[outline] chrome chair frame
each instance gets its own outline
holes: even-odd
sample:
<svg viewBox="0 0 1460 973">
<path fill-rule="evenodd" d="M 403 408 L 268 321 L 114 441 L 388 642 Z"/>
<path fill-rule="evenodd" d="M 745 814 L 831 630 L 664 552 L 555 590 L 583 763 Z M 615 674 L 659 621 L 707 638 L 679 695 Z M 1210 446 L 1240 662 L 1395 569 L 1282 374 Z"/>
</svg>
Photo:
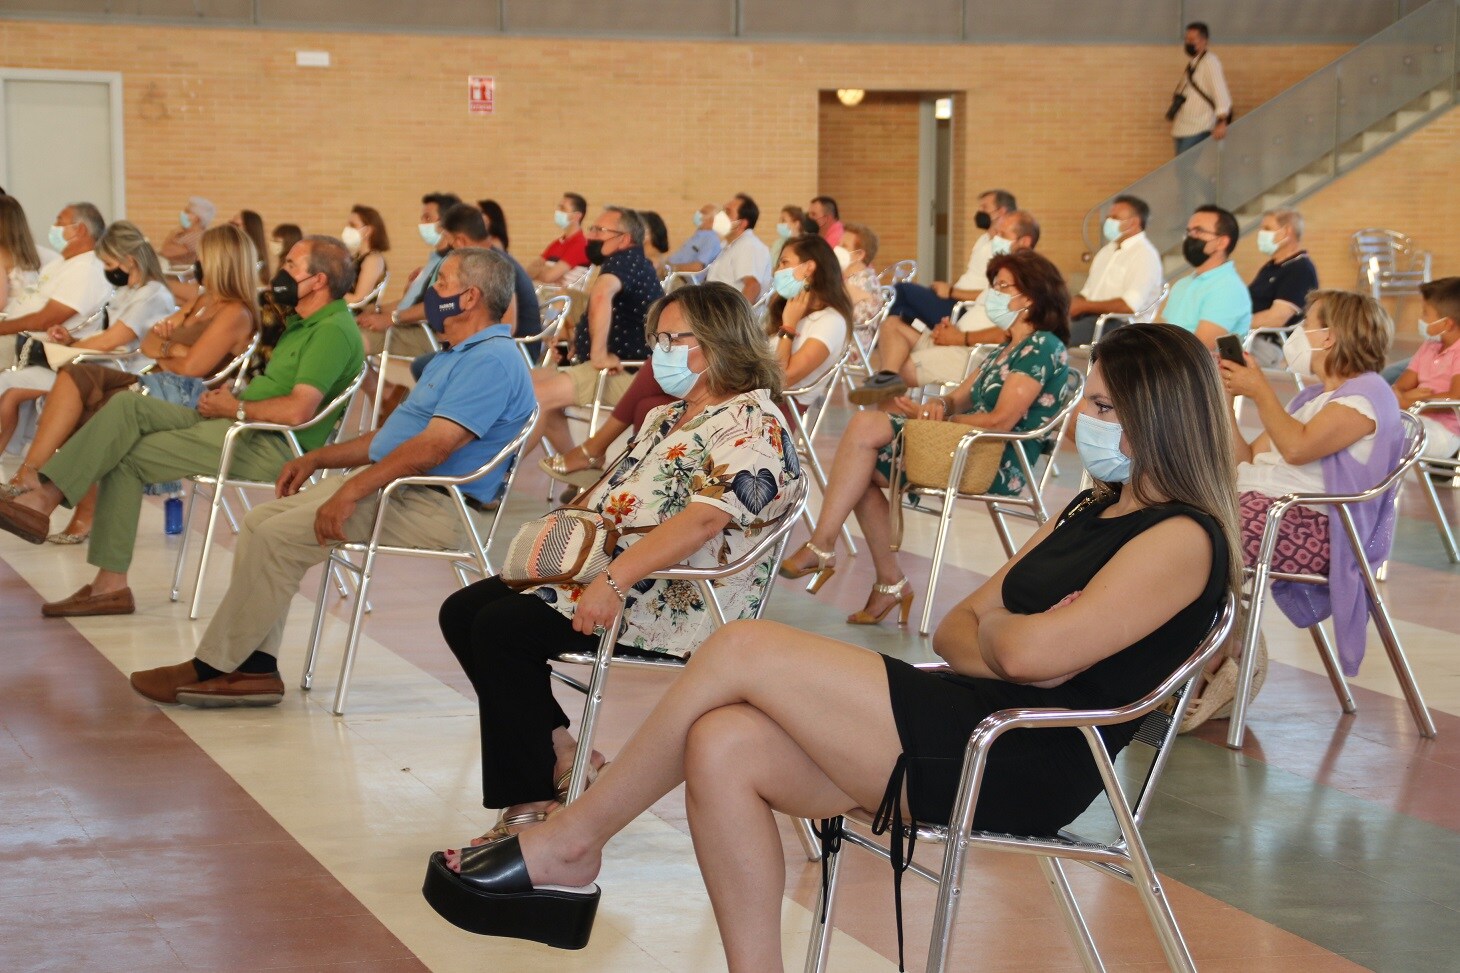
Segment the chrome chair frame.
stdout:
<svg viewBox="0 0 1460 973">
<path fill-rule="evenodd" d="M 900 548 L 903 534 L 904 496 L 936 496 L 942 500 L 929 578 L 919 629 L 921 635 L 929 635 L 934 599 L 939 582 L 953 514 L 958 500 L 980 501 L 985 504 L 1008 558 L 1012 558 L 1017 550 L 1004 518 L 1010 516 L 1043 524 L 1049 516 L 1043 497 L 1053 470 L 1054 455 L 1080 403 L 1084 387 L 1084 376 L 1075 368 L 1067 367 L 1065 400 L 1056 414 L 1039 427 L 1020 433 L 973 429 L 962 438 L 955 449 L 947 486 L 940 488 L 907 485 L 901 476 L 904 457 L 899 450 L 893 463 L 891 507 L 894 518 L 893 528 L 894 550 Z M 1015 448 L 1014 453 L 1026 483 L 1027 496 L 1009 496 L 986 493 L 968 494 L 958 490 L 970 451 L 976 444 L 990 442 L 1020 443 L 1042 440 L 1042 453 L 1047 459 L 1042 471 L 1037 475 L 1023 448 Z"/>
<path fill-rule="evenodd" d="M 1357 290 L 1369 293 L 1377 300 L 1392 296 L 1399 298 L 1418 295 L 1420 285 L 1432 279 L 1432 252 L 1419 250 L 1411 237 L 1398 231 L 1369 227 L 1356 231 L 1351 237 L 1351 251 L 1356 261 L 1358 273 Z"/>
<path fill-rule="evenodd" d="M 546 366 L 551 361 L 555 345 L 560 339 L 560 333 L 567 320 L 568 312 L 571 305 L 571 297 L 565 294 L 558 294 L 543 302 L 540 311 L 542 328 L 539 334 L 512 338 L 529 369 Z M 540 343 L 541 347 L 537 361 L 533 359 L 527 347 L 534 343 Z"/>
<path fill-rule="evenodd" d="M 851 344 L 856 356 L 856 362 L 849 362 L 843 372 L 842 377 L 850 393 L 855 387 L 850 373 L 854 368 L 870 379 L 875 372 L 872 363 L 880 338 L 880 328 L 886 320 L 895 299 L 895 291 L 889 287 L 881 287 L 881 304 L 878 311 L 864 325 L 851 327 Z"/>
<path fill-rule="evenodd" d="M 1171 288 L 1170 282 L 1164 282 L 1156 298 L 1141 309 L 1130 314 L 1120 314 L 1109 312 L 1100 315 L 1096 318 L 1091 344 L 1076 347 L 1087 351 L 1101 340 L 1107 323 L 1110 319 L 1116 318 L 1123 319 L 1126 324 L 1132 323 L 1136 318 L 1151 314 L 1164 305 Z"/>
<path fill-rule="evenodd" d="M 813 477 L 824 500 L 829 481 L 814 446 L 814 438 L 826 413 L 829 399 L 839 377 L 844 374 L 855 346 L 849 342 L 834 365 L 816 381 L 807 385 L 782 391 L 787 407 L 782 410 L 790 425 L 798 454 L 811 469 Z M 858 551 L 850 526 L 845 522 L 841 529 L 841 536 L 850 556 L 856 556 Z M 803 509 L 802 516 L 810 532 L 815 533 L 816 523 L 808 503 Z M 814 412 L 809 424 L 804 417 Z"/>
<path fill-rule="evenodd" d="M 382 276 L 381 280 L 371 290 L 356 301 L 346 304 L 352 312 L 357 312 L 372 304 L 378 312 L 380 299 L 387 288 L 390 278 L 388 269 Z"/>
<path fill-rule="evenodd" d="M 576 800 L 585 789 L 600 710 L 609 673 L 612 668 L 660 670 L 683 670 L 688 660 L 666 655 L 662 658 L 614 655 L 616 640 L 623 623 L 623 607 L 621 603 L 612 623 L 603 629 L 596 652 L 571 652 L 558 654 L 553 661 L 562 664 L 592 667 L 587 683 L 555 668 L 550 669 L 552 677 L 585 694 L 585 704 L 579 727 L 577 748 L 565 804 Z M 772 526 L 767 526 L 761 538 L 741 557 L 717 568 L 700 568 L 678 565 L 647 575 L 651 579 L 690 581 L 697 585 L 718 627 L 726 623 L 723 609 L 714 590 L 714 582 L 752 568 L 768 555 L 774 556 L 755 618 L 762 617 L 775 586 L 776 572 L 784 556 L 791 532 L 801 516 L 808 501 L 809 491 Z M 798 832 L 809 861 L 820 860 L 820 847 L 807 820 L 797 818 Z"/>
<path fill-rule="evenodd" d="M 1460 563 L 1460 549 L 1447 515 L 1442 507 L 1434 481 L 1436 477 L 1448 478 L 1453 482 L 1460 474 L 1460 458 L 1453 456 L 1446 458 L 1430 458 L 1422 455 L 1416 462 L 1415 473 L 1422 490 L 1437 521 L 1437 527 L 1448 558 L 1451 563 Z M 1431 399 L 1414 405 L 1407 411 L 1418 419 L 1425 412 L 1449 411 L 1460 419 L 1460 399 Z"/>
<path fill-rule="evenodd" d="M 1143 698 L 1127 706 L 1107 710 L 1011 709 L 990 714 L 974 729 L 966 746 L 957 798 L 947 826 L 920 826 L 916 834 L 917 843 L 943 844 L 945 851 L 939 872 L 909 861 L 908 869 L 938 887 L 926 969 L 931 973 L 946 971 L 969 848 L 1036 856 L 1086 971 L 1105 970 L 1060 861 L 1078 861 L 1135 886 L 1172 970 L 1195 973 L 1195 966 L 1140 833 L 1199 673 L 1226 641 L 1236 616 L 1236 598 L 1229 593 L 1208 632 L 1192 655 Z M 1009 730 L 1074 727 L 1082 732 L 1100 775 L 1121 837 L 1111 841 L 1088 838 L 1067 830 L 1050 839 L 973 830 L 972 825 L 992 745 Z M 1143 719 L 1130 748 L 1139 743 L 1154 750 L 1132 803 L 1097 728 L 1136 720 Z M 827 878 L 813 912 L 813 927 L 805 968 L 808 973 L 821 973 L 827 965 L 841 854 L 835 847 L 826 857 Z M 859 847 L 889 861 L 888 847 L 835 819 L 825 824 L 840 831 L 841 846 Z M 918 667 L 937 671 L 948 667 L 939 664 Z M 1157 709 L 1169 697 L 1175 705 Z"/>
<path fill-rule="evenodd" d="M 478 480 L 507 463 L 507 490 L 521 465 L 520 452 L 537 421 L 539 410 L 536 405 L 518 433 L 481 467 L 462 475 L 415 475 L 395 479 L 383 487 L 368 541 L 335 543 L 330 548 L 321 578 L 300 685 L 302 691 L 312 690 L 324 622 L 326 595 L 332 570 L 350 571 L 357 579 L 357 589 L 334 699 L 329 712 L 342 717 L 365 618 L 370 609 L 368 595 L 377 556 L 382 554 L 429 558 L 449 562 L 461 587 L 468 585 L 467 571 L 474 571 L 483 579 L 494 574 L 489 555 L 500 520 L 501 506 L 493 512 L 485 541 L 475 524 L 460 488 Z M 448 492 L 471 546 L 467 549 L 404 547 L 381 544 L 380 537 L 390 503 L 397 491 L 406 486 L 438 487 Z M 364 555 L 358 565 L 350 558 L 353 554 Z"/>
<path fill-rule="evenodd" d="M 390 345 L 397 328 L 411 327 L 411 324 L 393 325 L 384 332 L 382 351 L 377 355 L 367 356 L 367 366 L 373 366 L 377 373 L 376 382 L 369 415 L 368 425 L 365 425 L 365 414 L 362 409 L 360 433 L 364 433 L 379 427 L 380 417 L 387 380 L 388 363 L 392 361 L 403 362 L 408 366 L 418 356 L 390 354 Z M 425 322 L 418 322 L 413 325 L 421 328 L 424 333 L 433 352 L 439 352 L 441 346 L 438 338 Z"/>
<path fill-rule="evenodd" d="M 1369 603 L 1369 611 L 1421 736 L 1436 737 L 1436 727 L 1427 709 L 1376 581 L 1376 572 L 1367 559 L 1349 508 L 1353 505 L 1388 495 L 1385 503 L 1395 504 L 1401 479 L 1416 464 L 1427 440 L 1422 426 L 1414 416 L 1404 412 L 1406 447 L 1396 467 L 1371 489 L 1355 494 L 1321 494 L 1291 493 L 1277 499 L 1267 510 L 1259 555 L 1254 567 L 1244 569 L 1247 607 L 1238 680 L 1226 746 L 1239 750 L 1243 744 L 1250 688 L 1255 677 L 1258 639 L 1267 589 L 1272 580 L 1325 586 L 1330 582 L 1326 575 L 1273 571 L 1272 565 L 1283 517 L 1297 505 L 1325 505 L 1329 508 L 1330 546 L 1340 543 L 1333 525 L 1335 517 L 1341 523 L 1344 540 L 1355 552 Z M 1335 651 L 1320 624 L 1308 628 L 1344 713 L 1356 713 L 1356 705 L 1341 670 Z"/>
<path fill-rule="evenodd" d="M 892 287 L 899 283 L 914 282 L 918 272 L 918 266 L 916 261 L 911 259 L 903 259 L 886 266 L 878 276 L 878 282 L 885 287 Z"/>
<path fill-rule="evenodd" d="M 367 369 L 364 365 L 347 387 L 328 403 L 322 406 L 311 419 L 298 425 L 264 422 L 235 423 L 226 431 L 217 474 L 188 476 L 189 492 L 170 598 L 174 602 L 178 601 L 187 554 L 190 523 L 196 506 L 198 487 L 202 485 L 212 487 L 209 514 L 189 612 L 189 619 L 198 619 L 203 584 L 219 516 L 225 505 L 225 491 L 229 488 L 272 488 L 274 484 L 230 477 L 229 472 L 235 447 L 240 436 L 246 432 L 280 432 L 296 458 L 305 452 L 298 442 L 297 434 L 312 428 L 336 413 L 332 438 L 341 427 L 352 400 L 364 381 Z"/>
</svg>

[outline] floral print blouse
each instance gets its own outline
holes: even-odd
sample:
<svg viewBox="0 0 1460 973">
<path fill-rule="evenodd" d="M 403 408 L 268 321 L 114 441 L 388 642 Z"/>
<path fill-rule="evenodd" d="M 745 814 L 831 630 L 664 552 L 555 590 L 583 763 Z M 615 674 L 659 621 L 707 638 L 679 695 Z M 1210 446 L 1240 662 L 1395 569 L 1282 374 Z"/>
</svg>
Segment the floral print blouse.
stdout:
<svg viewBox="0 0 1460 973">
<path fill-rule="evenodd" d="M 1036 428 L 1047 422 L 1059 411 L 1061 399 L 1067 384 L 1067 351 L 1063 342 L 1051 332 L 1037 330 L 1015 344 L 989 355 L 980 367 L 970 388 L 971 412 L 992 412 L 1010 374 L 1025 374 L 1040 384 L 1040 391 L 1023 418 L 1017 423 L 1012 431 L 1021 432 Z M 1008 443 L 989 493 L 1014 496 L 1025 488 L 1025 479 L 1013 449 L 1022 445 L 1031 468 L 1037 463 L 1041 444 L 1035 440 L 1022 443 Z M 890 468 L 893 448 L 889 445 L 879 453 L 879 467 L 886 475 Z M 906 419 L 900 416 L 891 416 L 894 437 L 900 436 Z"/>
<path fill-rule="evenodd" d="M 864 267 L 861 271 L 845 276 L 845 282 L 854 300 L 853 328 L 865 328 L 882 307 L 882 292 L 876 271 L 869 267 Z"/>
<path fill-rule="evenodd" d="M 680 400 L 650 411 L 626 453 L 582 501 L 587 509 L 598 511 L 618 529 L 651 528 L 685 510 L 690 503 L 706 503 L 731 515 L 726 528 L 683 562 L 692 567 L 714 567 L 733 561 L 757 542 L 765 526 L 779 519 L 808 489 L 792 438 L 767 391 L 754 389 L 708 409 L 679 429 L 670 430 L 688 406 Z M 617 642 L 637 649 L 686 657 L 711 633 L 714 619 L 695 582 L 645 579 L 627 594 L 624 629 Z M 727 620 L 754 617 L 773 580 L 772 555 L 749 570 L 713 583 Z M 566 617 L 571 617 L 583 585 L 542 585 L 530 590 Z M 620 539 L 617 554 L 646 535 L 629 533 Z"/>
</svg>

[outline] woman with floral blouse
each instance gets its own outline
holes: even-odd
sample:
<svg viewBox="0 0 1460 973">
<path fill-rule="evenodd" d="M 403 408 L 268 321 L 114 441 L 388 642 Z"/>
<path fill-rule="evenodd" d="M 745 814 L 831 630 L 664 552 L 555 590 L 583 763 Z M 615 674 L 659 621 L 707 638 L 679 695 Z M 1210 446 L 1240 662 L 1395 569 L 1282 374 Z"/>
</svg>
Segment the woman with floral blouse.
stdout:
<svg viewBox="0 0 1460 973">
<path fill-rule="evenodd" d="M 565 651 L 595 651 L 600 630 L 625 606 L 617 651 L 687 657 L 712 631 L 711 613 L 694 583 L 646 579 L 651 573 L 678 564 L 714 568 L 737 558 L 802 497 L 807 485 L 792 440 L 772 399 L 781 390 L 782 374 L 742 294 L 723 283 L 684 287 L 654 303 L 646 322 L 654 369 L 663 387 L 681 398 L 650 412 L 626 451 L 575 504 L 600 513 L 623 535 L 609 567 L 589 583 L 514 589 L 495 577 L 460 590 L 447 599 L 440 611 L 441 631 L 478 693 L 485 807 L 503 809 L 495 827 L 476 844 L 540 821 L 563 799 L 577 747 L 567 717 L 551 693 L 548 660 Z M 772 580 L 772 558 L 715 585 L 726 619 L 753 617 Z M 604 761 L 596 752 L 592 758 L 593 774 Z"/>
<path fill-rule="evenodd" d="M 992 258 L 987 269 L 990 286 L 987 313 L 1006 334 L 1004 345 L 954 391 L 922 404 L 898 397 L 887 411 L 867 410 L 855 413 L 838 445 L 815 532 L 805 546 L 785 561 L 780 574 L 793 578 L 818 573 L 812 592 L 835 571 L 834 546 L 845 519 L 855 512 L 876 569 L 876 583 L 864 609 L 848 617 L 850 624 L 877 624 L 898 606 L 905 624 L 914 597 L 891 546 L 890 508 L 885 493 L 893 447 L 908 418 L 946 419 L 980 429 L 1017 432 L 1039 427 L 1057 413 L 1066 384 L 1069 293 L 1057 267 L 1030 249 Z M 1024 489 L 1023 475 L 1014 450 L 1022 445 L 1032 466 L 1038 455 L 1039 443 L 1008 444 L 989 492 L 1014 496 Z"/>
</svg>

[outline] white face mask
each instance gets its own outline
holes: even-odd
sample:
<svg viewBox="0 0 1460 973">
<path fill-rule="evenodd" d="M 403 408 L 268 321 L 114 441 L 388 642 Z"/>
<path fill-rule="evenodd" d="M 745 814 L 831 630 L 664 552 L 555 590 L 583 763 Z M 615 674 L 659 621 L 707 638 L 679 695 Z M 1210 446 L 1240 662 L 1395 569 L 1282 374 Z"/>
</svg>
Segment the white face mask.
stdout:
<svg viewBox="0 0 1460 973">
<path fill-rule="evenodd" d="M 1283 352 L 1285 363 L 1290 370 L 1301 375 L 1314 375 L 1312 360 L 1314 353 L 1327 350 L 1312 348 L 1309 332 L 1301 327 L 1297 327 L 1283 343 Z M 1319 329 L 1314 333 L 1327 332 L 1325 328 Z"/>
<path fill-rule="evenodd" d="M 837 258 L 841 271 L 845 272 L 852 262 L 851 253 L 839 245 L 833 248 L 833 252 Z"/>
<path fill-rule="evenodd" d="M 342 229 L 340 237 L 345 246 L 353 253 L 359 250 L 363 241 L 363 236 L 360 229 L 352 226 L 347 226 Z"/>
<path fill-rule="evenodd" d="M 1422 319 L 1417 319 L 1417 329 L 1421 340 L 1439 340 L 1442 335 L 1435 335 L 1431 334 L 1429 329 L 1435 325 L 1445 320 L 1445 318 L 1437 318 L 1432 321 L 1426 321 Z"/>
<path fill-rule="evenodd" d="M 1257 247 L 1260 253 L 1267 255 L 1272 255 L 1278 250 L 1279 246 L 1276 237 L 1278 231 L 1266 230 L 1259 230 L 1257 237 Z"/>
</svg>

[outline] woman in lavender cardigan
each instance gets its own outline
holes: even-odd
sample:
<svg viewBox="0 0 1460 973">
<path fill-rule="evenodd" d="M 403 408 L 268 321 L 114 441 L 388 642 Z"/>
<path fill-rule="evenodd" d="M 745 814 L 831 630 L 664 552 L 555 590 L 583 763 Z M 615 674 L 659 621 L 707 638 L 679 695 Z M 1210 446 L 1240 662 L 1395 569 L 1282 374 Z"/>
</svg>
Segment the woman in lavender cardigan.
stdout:
<svg viewBox="0 0 1460 973">
<path fill-rule="evenodd" d="M 1392 322 L 1380 304 L 1368 295 L 1321 289 L 1310 293 L 1306 319 L 1284 344 L 1284 359 L 1291 370 L 1315 380 L 1284 406 L 1250 355 L 1245 367 L 1223 360 L 1220 365 L 1228 394 L 1247 396 L 1257 408 L 1264 432 L 1248 444 L 1232 417 L 1244 558 L 1250 567 L 1258 555 L 1267 509 L 1275 499 L 1290 493 L 1358 493 L 1373 487 L 1394 469 L 1404 447 L 1404 435 L 1397 400 L 1380 375 L 1393 334 Z M 1368 606 L 1357 561 L 1348 543 L 1330 544 L 1328 508 L 1296 506 L 1284 518 L 1273 568 L 1279 571 L 1329 575 L 1327 588 L 1279 583 L 1274 588 L 1275 601 L 1292 622 L 1305 628 L 1333 614 L 1340 663 L 1347 676 L 1356 674 L 1365 649 Z M 1200 698 L 1189 708 L 1185 729 L 1229 715 L 1235 693 L 1238 667 L 1235 659 L 1225 658 L 1208 677 Z M 1350 508 L 1371 564 L 1389 557 L 1395 507 L 1386 496 Z M 1251 691 L 1255 697 L 1266 669 L 1265 652 Z"/>
</svg>

